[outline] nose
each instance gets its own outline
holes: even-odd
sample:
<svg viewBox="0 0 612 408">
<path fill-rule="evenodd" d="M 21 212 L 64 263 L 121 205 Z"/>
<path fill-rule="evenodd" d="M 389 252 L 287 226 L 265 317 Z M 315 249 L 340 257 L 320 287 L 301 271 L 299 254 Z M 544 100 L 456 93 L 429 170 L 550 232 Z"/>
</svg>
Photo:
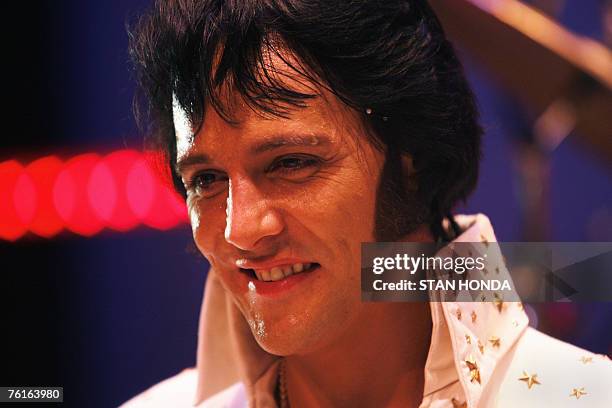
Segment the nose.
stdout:
<svg viewBox="0 0 612 408">
<path fill-rule="evenodd" d="M 226 226 L 224 235 L 227 242 L 242 250 L 255 250 L 267 239 L 278 235 L 284 230 L 284 224 L 280 213 L 270 202 L 268 198 L 252 183 L 248 180 L 229 181 L 226 211 Z"/>
</svg>

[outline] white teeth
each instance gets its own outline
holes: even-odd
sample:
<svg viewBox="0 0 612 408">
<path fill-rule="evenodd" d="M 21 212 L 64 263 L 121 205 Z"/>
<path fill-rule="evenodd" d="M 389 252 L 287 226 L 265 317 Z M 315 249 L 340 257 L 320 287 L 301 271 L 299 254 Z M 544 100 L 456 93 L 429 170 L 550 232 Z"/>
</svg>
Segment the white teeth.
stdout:
<svg viewBox="0 0 612 408">
<path fill-rule="evenodd" d="M 284 276 L 283 270 L 282 269 L 278 267 L 275 267 L 270 270 L 271 280 L 277 281 L 278 280 L 282 279 Z"/>
<path fill-rule="evenodd" d="M 294 274 L 309 270 L 311 266 L 311 263 L 301 264 L 303 263 L 296 263 L 298 264 L 289 265 L 282 268 L 280 267 L 275 267 L 269 270 L 263 269 L 257 270 L 253 270 L 259 280 L 268 281 L 277 281 Z"/>
</svg>

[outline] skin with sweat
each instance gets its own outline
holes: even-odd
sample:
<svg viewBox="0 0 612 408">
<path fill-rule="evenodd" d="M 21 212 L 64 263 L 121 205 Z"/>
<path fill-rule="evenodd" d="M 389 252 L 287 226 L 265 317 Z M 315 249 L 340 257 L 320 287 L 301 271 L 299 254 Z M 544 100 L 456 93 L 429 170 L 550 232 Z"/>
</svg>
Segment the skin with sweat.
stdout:
<svg viewBox="0 0 612 408">
<path fill-rule="evenodd" d="M 247 107 L 239 95 L 229 94 L 238 124 L 227 124 L 212 107 L 206 110 L 198 135 L 190 133 L 188 124 L 176 122 L 187 118 L 175 109 L 175 125 L 177 132 L 178 169 L 189 194 L 187 200 L 195 243 L 247 321 L 258 344 L 267 352 L 286 357 L 287 381 L 291 406 L 419 406 L 423 388 L 423 369 L 427 355 L 431 325 L 428 303 L 362 303 L 360 297 L 360 243 L 374 241 L 376 190 L 385 155 L 367 141 L 357 115 L 331 94 L 321 91 L 320 96 L 308 101 L 308 107 L 293 109 L 289 118 L 265 117 Z M 245 261 L 261 261 L 291 259 L 320 265 L 298 284 L 272 297 L 258 294 L 258 279 L 247 279 L 239 267 Z M 431 237 L 424 226 L 402 239 L 408 241 L 429 241 Z M 290 85 L 299 90 L 303 83 L 295 82 Z"/>
</svg>

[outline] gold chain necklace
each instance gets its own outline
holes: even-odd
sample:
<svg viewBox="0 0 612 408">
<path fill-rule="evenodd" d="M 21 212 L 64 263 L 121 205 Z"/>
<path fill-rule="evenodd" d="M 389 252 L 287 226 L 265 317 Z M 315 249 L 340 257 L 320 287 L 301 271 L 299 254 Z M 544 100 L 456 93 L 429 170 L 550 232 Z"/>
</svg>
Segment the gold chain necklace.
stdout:
<svg viewBox="0 0 612 408">
<path fill-rule="evenodd" d="M 290 408 L 289 404 L 286 379 L 286 374 L 285 359 L 283 358 L 279 364 L 279 378 L 278 382 L 279 390 L 280 408 Z"/>
</svg>

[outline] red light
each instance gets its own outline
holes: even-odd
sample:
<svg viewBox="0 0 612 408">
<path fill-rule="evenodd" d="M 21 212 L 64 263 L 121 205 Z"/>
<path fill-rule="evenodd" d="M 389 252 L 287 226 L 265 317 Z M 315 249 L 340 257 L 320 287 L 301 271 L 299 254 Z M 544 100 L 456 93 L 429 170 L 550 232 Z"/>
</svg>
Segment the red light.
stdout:
<svg viewBox="0 0 612 408">
<path fill-rule="evenodd" d="M 139 220 L 130 207 L 128 200 L 127 185 L 127 177 L 132 166 L 141 156 L 139 152 L 132 150 L 122 150 L 113 153 L 107 156 L 97 165 L 92 174 L 91 185 L 97 185 L 103 196 L 95 199 L 90 195 L 92 206 L 100 217 L 106 224 L 110 228 L 120 231 L 126 231 L 135 227 L 139 222 Z M 102 188 L 103 184 L 108 187 Z"/>
<path fill-rule="evenodd" d="M 121 150 L 110 154 L 102 159 L 96 154 L 82 154 L 64 163 L 55 156 L 44 157 L 33 162 L 25 168 L 15 160 L 0 163 L 0 239 L 16 240 L 29 230 L 42 237 L 51 237 L 66 227 L 79 235 L 91 236 L 106 226 L 119 231 L 127 231 L 141 223 L 157 229 L 168 229 L 188 220 L 185 204 L 181 198 L 174 190 L 163 155 L 157 152 L 142 153 L 132 150 Z"/>
<path fill-rule="evenodd" d="M 50 237 L 58 233 L 63 227 L 63 222 L 59 216 L 53 203 L 53 188 L 57 177 L 62 168 L 62 163 L 56 156 L 49 156 L 37 160 L 31 163 L 27 166 L 26 171 L 33 183 L 36 197 L 36 203 L 33 217 L 30 226 L 30 230 L 36 234 L 45 237 Z M 16 198 L 16 201 L 27 201 L 26 197 Z"/>
<path fill-rule="evenodd" d="M 0 214 L 1 218 L 0 227 L 0 237 L 9 240 L 15 240 L 23 235 L 26 231 L 26 227 L 19 216 L 17 209 L 20 203 L 15 204 L 15 197 L 14 193 L 19 179 L 24 172 L 23 166 L 15 160 L 12 160 L 0 163 Z"/>
<path fill-rule="evenodd" d="M 100 160 L 100 156 L 96 154 L 85 154 L 75 157 L 67 162 L 63 170 L 59 173 L 54 188 L 54 202 L 58 213 L 68 229 L 78 234 L 86 236 L 90 236 L 100 231 L 103 227 L 102 221 L 90 205 L 89 191 L 96 191 L 96 187 L 89 185 L 90 177 L 94 168 Z"/>
<path fill-rule="evenodd" d="M 127 181 L 127 187 L 128 199 L 131 208 L 134 212 L 144 224 L 154 228 L 163 230 L 171 228 L 177 225 L 182 219 L 180 212 L 176 207 L 180 207 L 178 195 L 168 187 L 167 182 L 161 179 L 162 175 L 156 171 L 155 164 L 148 155 L 140 158 L 132 167 L 128 174 Z"/>
<path fill-rule="evenodd" d="M 37 204 L 37 196 L 34 184 L 30 175 L 25 171 L 23 171 L 17 180 L 14 189 L 13 199 L 16 212 L 17 215 L 26 229 L 29 229 L 31 223 L 34 217 Z"/>
<path fill-rule="evenodd" d="M 87 194 L 90 206 L 102 221 L 109 221 L 112 217 L 117 201 L 117 187 L 109 166 L 103 161 L 101 161 L 93 167 L 87 186 Z"/>
<path fill-rule="evenodd" d="M 180 207 L 182 202 L 175 192 L 161 183 L 157 185 L 156 198 L 153 203 L 146 218 L 143 220 L 145 224 L 154 228 L 164 230 L 169 229 L 175 226 L 182 220 L 181 213 L 176 207 Z M 186 212 L 185 205 L 182 204 L 184 211 L 186 220 Z"/>
<path fill-rule="evenodd" d="M 127 175 L 126 181 L 127 193 L 127 197 L 130 208 L 139 220 L 144 220 L 147 216 L 151 208 L 155 193 L 155 185 L 153 175 L 145 159 L 141 157 L 133 164 Z"/>
<path fill-rule="evenodd" d="M 172 188 L 171 191 L 171 196 L 169 200 L 169 206 L 176 215 L 180 222 L 189 222 L 189 218 L 186 204 L 184 199 Z"/>
<path fill-rule="evenodd" d="M 156 179 L 156 194 L 157 198 L 153 203 L 152 207 L 149 211 L 147 218 L 144 220 L 145 224 L 155 228 L 164 230 L 176 226 L 179 222 L 187 220 L 187 210 L 184 202 L 174 189 L 170 172 L 165 159 L 164 155 L 157 151 L 147 151 L 144 155 L 154 178 Z"/>
</svg>

